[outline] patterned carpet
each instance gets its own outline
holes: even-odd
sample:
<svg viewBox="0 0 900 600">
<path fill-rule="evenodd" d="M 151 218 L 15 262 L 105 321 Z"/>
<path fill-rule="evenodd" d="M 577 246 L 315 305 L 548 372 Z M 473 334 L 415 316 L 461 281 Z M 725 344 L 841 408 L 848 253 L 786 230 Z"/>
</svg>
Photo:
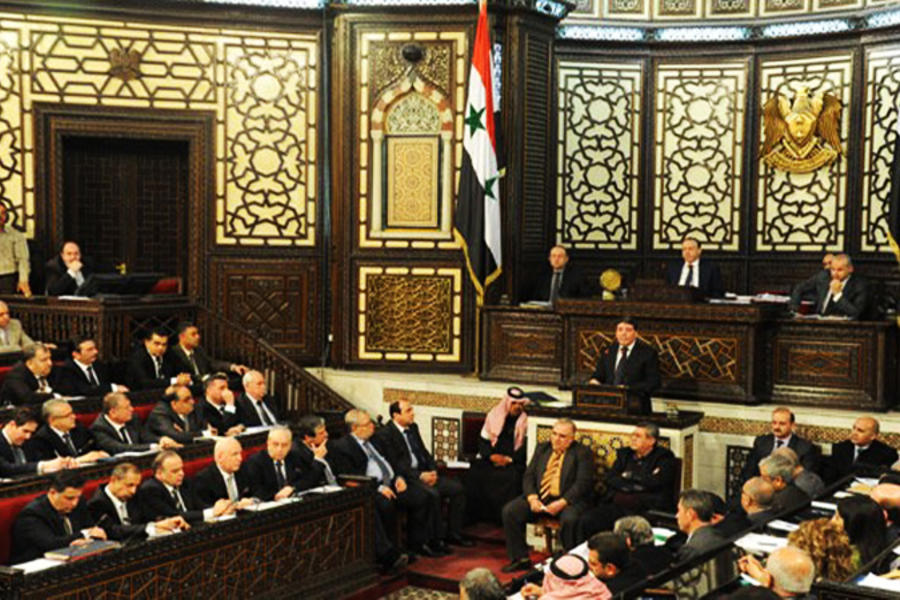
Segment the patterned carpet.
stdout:
<svg viewBox="0 0 900 600">
<path fill-rule="evenodd" d="M 407 587 L 392 593 L 384 597 L 388 600 L 456 600 L 459 594 L 454 594 L 426 589 L 412 586 Z"/>
</svg>

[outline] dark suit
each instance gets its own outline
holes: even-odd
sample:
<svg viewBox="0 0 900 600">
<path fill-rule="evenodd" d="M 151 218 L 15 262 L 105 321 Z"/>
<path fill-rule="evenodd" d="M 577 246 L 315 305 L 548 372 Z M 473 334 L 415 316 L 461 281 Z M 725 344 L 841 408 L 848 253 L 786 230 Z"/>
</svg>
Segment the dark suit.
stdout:
<svg viewBox="0 0 900 600">
<path fill-rule="evenodd" d="M 815 303 L 817 296 L 816 290 L 822 285 L 822 281 L 827 286 L 831 278 L 830 270 L 825 269 L 821 269 L 818 273 L 801 282 L 794 287 L 791 294 L 790 305 L 794 311 L 805 300 Z"/>
<path fill-rule="evenodd" d="M 238 408 L 239 418 L 241 423 L 248 427 L 254 427 L 263 425 L 253 401 L 246 393 L 242 393 L 236 400 L 236 404 Z M 267 394 L 262 400 L 263 404 L 266 406 L 276 422 L 282 422 L 282 417 L 276 399 Z"/>
<path fill-rule="evenodd" d="M 680 562 L 690 560 L 717 547 L 722 546 L 725 539 L 718 533 L 714 527 L 707 525 L 698 529 L 690 536 L 685 544 L 681 546 L 676 555 L 676 560 Z"/>
<path fill-rule="evenodd" d="M 219 435 L 224 435 L 232 427 L 241 424 L 240 415 L 236 405 L 233 412 L 220 411 L 218 407 L 205 398 L 197 402 L 195 409 L 199 420 L 215 428 Z"/>
<path fill-rule="evenodd" d="M 409 485 L 421 487 L 434 505 L 433 514 L 437 521 L 433 525 L 441 538 L 448 536 L 460 538 L 466 503 L 465 491 L 459 480 L 446 477 L 439 477 L 434 487 L 421 483 L 420 476 L 423 472 L 438 470 L 433 455 L 424 447 L 416 422 L 408 427 L 410 443 L 417 456 L 418 464 L 416 468 L 412 468 L 412 458 L 403 434 L 395 422 L 391 421 L 377 431 L 373 437 L 374 442 L 396 472 L 403 476 Z M 441 498 L 448 499 L 448 514 L 446 527 L 441 518 Z"/>
<path fill-rule="evenodd" d="M 271 501 L 283 486 L 278 485 L 274 461 L 266 449 L 262 449 L 248 459 L 241 469 L 246 472 L 250 483 L 251 495 L 262 501 Z M 292 486 L 295 491 L 306 490 L 320 485 L 321 465 L 319 463 L 319 471 L 305 471 L 302 467 L 298 457 L 294 452 L 289 452 L 283 461 L 285 480 L 283 485 Z"/>
<path fill-rule="evenodd" d="M 77 457 L 96 449 L 95 441 L 89 430 L 77 423 L 69 433 L 75 448 L 74 452 L 67 445 L 60 436 L 45 424 L 36 431 L 31 440 L 36 454 L 41 460 L 49 460 L 62 456 Z"/>
<path fill-rule="evenodd" d="M 91 365 L 97 378 L 98 386 L 89 381 L 84 371 L 76 364 L 72 358 L 68 358 L 62 366 L 55 368 L 52 372 L 52 385 L 55 391 L 68 396 L 102 396 L 113 391 L 109 371 L 106 366 L 97 361 Z"/>
<path fill-rule="evenodd" d="M 566 551 L 577 545 L 576 530 L 578 520 L 589 499 L 593 489 L 594 456 L 586 446 L 573 442 L 564 455 L 559 475 L 559 497 L 566 500 L 567 506 L 557 515 L 560 521 L 560 537 Z M 512 562 L 529 556 L 525 538 L 525 526 L 527 522 L 537 519 L 540 515 L 531 512 L 527 499 L 531 495 L 539 495 L 542 478 L 553 452 L 550 442 L 545 442 L 538 445 L 525 471 L 523 479 L 523 495 L 507 503 L 503 508 L 502 517 L 506 540 L 507 552 Z M 558 499 L 552 497 L 540 499 L 546 504 Z"/>
<path fill-rule="evenodd" d="M 667 569 L 674 560 L 674 556 L 671 551 L 663 546 L 655 546 L 653 542 L 646 544 L 640 545 L 633 549 L 631 556 L 632 561 L 642 565 L 649 575 L 655 574 Z"/>
<path fill-rule="evenodd" d="M 830 316 L 844 316 L 854 319 L 862 319 L 868 306 L 868 282 L 862 277 L 853 273 L 845 282 L 840 298 L 837 302 L 829 301 L 826 307 L 825 302 L 829 295 L 831 279 L 821 281 L 817 281 L 815 313 Z"/>
<path fill-rule="evenodd" d="M 852 473 L 869 474 L 875 474 L 887 467 L 888 468 L 898 460 L 898 454 L 897 450 L 875 438 L 870 444 L 868 448 L 860 453 L 856 461 L 854 463 L 855 446 L 850 440 L 845 440 L 832 446 L 832 452 L 829 462 L 829 480 L 835 481 Z"/>
<path fill-rule="evenodd" d="M 80 501 L 68 516 L 71 525 L 72 533 L 66 534 L 62 515 L 53 508 L 45 494 L 31 501 L 23 508 L 16 518 L 12 528 L 10 564 L 16 564 L 42 557 L 48 551 L 68 547 L 74 540 L 82 538 L 81 530 L 94 525 L 84 501 Z"/>
<path fill-rule="evenodd" d="M 116 428 L 101 413 L 91 425 L 90 430 L 98 447 L 111 455 L 132 451 L 146 451 L 151 449 L 151 440 L 143 431 L 137 416 L 133 416 L 131 421 L 124 426 L 132 443 L 127 443 L 121 439 Z"/>
<path fill-rule="evenodd" d="M 202 505 L 206 508 L 211 507 L 220 499 L 228 499 L 229 497 L 224 477 L 214 462 L 202 470 L 193 478 L 192 485 L 196 494 Z M 235 484 L 239 499 L 251 497 L 251 482 L 243 466 L 234 474 Z"/>
<path fill-rule="evenodd" d="M 13 477 L 23 475 L 32 475 L 37 473 L 39 458 L 34 449 L 34 445 L 27 441 L 21 448 L 25 456 L 26 463 L 20 464 L 16 464 L 14 455 L 11 446 L 4 435 L 0 432 L 0 477 Z"/>
<path fill-rule="evenodd" d="M 204 506 L 195 493 L 190 481 L 186 479 L 179 490 L 186 509 L 185 511 L 180 510 L 172 496 L 164 484 L 155 478 L 155 476 L 143 481 L 139 488 L 136 498 L 142 514 L 148 521 L 180 515 L 186 520 L 192 523 L 202 522 Z"/>
<path fill-rule="evenodd" d="M 589 296 L 590 292 L 579 269 L 567 263 L 562 273 L 562 281 L 560 282 L 559 293 L 559 298 L 577 298 Z M 546 262 L 540 270 L 532 285 L 528 299 L 539 301 L 549 301 L 554 270 Z"/>
<path fill-rule="evenodd" d="M 290 453 L 295 459 L 300 471 L 304 476 L 304 479 L 312 483 L 312 487 L 320 486 L 329 483 L 326 473 L 326 465 L 331 472 L 331 467 L 327 460 L 324 461 L 316 460 L 313 451 L 301 441 L 295 441 L 293 445 Z M 335 474 L 332 470 L 332 478 Z"/>
<path fill-rule="evenodd" d="M 0 399 L 5 405 L 38 407 L 45 401 L 53 397 L 53 393 L 38 393 L 39 383 L 37 379 L 24 363 L 18 363 L 5 375 L 0 393 Z"/>
<path fill-rule="evenodd" d="M 193 358 L 197 368 L 195 369 L 187 355 L 180 344 L 175 344 L 167 352 L 171 361 L 175 367 L 178 373 L 189 373 L 195 381 L 200 381 L 202 376 L 217 372 L 223 372 L 227 374 L 232 363 L 225 361 L 215 359 L 209 356 L 202 347 L 198 347 L 193 350 Z"/>
<path fill-rule="evenodd" d="M 699 259 L 699 284 L 698 288 L 704 297 L 709 298 L 720 298 L 724 296 L 725 290 L 720 271 L 718 265 L 714 262 L 704 259 Z M 685 263 L 683 259 L 669 263 L 667 268 L 666 279 L 670 285 L 678 285 L 680 280 Z"/>
<path fill-rule="evenodd" d="M 132 390 L 155 389 L 163 389 L 169 386 L 172 378 L 180 373 L 168 353 L 162 357 L 161 377 L 157 377 L 153 359 L 147 351 L 145 346 L 142 344 L 133 351 L 128 360 L 127 367 L 127 385 Z"/>
<path fill-rule="evenodd" d="M 741 481 L 745 482 L 753 476 L 759 475 L 758 462 L 769 456 L 775 448 L 775 439 L 772 433 L 755 437 L 751 452 L 742 470 Z M 819 456 L 818 449 L 808 441 L 800 437 L 796 433 L 791 436 L 788 446 L 795 451 L 801 464 L 808 470 L 815 471 Z"/>
<path fill-rule="evenodd" d="M 123 523 L 118 512 L 106 492 L 106 485 L 102 485 L 97 488 L 92 498 L 86 503 L 94 523 L 100 523 L 102 518 L 106 517 L 102 522 L 102 527 L 107 534 L 108 539 L 121 541 L 136 538 L 146 537 L 146 523 L 137 501 L 133 498 L 125 503 L 130 523 Z"/>
<path fill-rule="evenodd" d="M 810 502 L 810 497 L 798 487 L 791 483 L 781 490 L 775 492 L 773 499 L 773 509 L 779 513 L 785 511 L 798 508 L 807 504 Z"/>
<path fill-rule="evenodd" d="M 624 360 L 623 382 L 630 392 L 640 396 L 642 404 L 642 412 L 648 415 L 651 411 L 650 395 L 659 388 L 661 382 L 658 365 L 658 352 L 647 343 L 639 339 L 635 339 L 634 345 Z M 599 357 L 592 377 L 604 384 L 611 385 L 615 383 L 616 362 L 620 353 L 620 345 L 614 341 Z"/>
<path fill-rule="evenodd" d="M 161 437 L 167 436 L 182 444 L 191 443 L 196 438 L 201 437 L 206 425 L 198 416 L 195 410 L 186 416 L 187 425 L 172 408 L 170 403 L 162 399 L 153 409 L 147 418 L 145 429 L 148 437 L 152 442 L 158 442 Z"/>
<path fill-rule="evenodd" d="M 79 286 L 76 281 L 69 273 L 61 257 L 58 255 L 46 262 L 45 267 L 46 289 L 45 287 L 46 295 L 51 296 L 74 295 Z M 82 266 L 81 273 L 86 281 L 94 272 L 93 264 L 90 259 L 81 258 Z"/>
<path fill-rule="evenodd" d="M 614 596 L 645 579 L 648 574 L 643 565 L 631 559 L 628 564 L 613 577 L 604 581 L 611 594 Z"/>
</svg>

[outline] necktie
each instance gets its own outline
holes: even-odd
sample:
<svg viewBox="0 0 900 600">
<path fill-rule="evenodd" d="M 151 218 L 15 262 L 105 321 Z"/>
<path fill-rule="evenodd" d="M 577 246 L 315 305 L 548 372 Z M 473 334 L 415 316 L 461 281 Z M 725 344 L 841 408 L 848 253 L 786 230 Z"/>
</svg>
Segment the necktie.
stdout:
<svg viewBox="0 0 900 600">
<path fill-rule="evenodd" d="M 67 447 L 71 453 L 71 456 L 77 456 L 77 450 L 69 433 L 65 433 L 63 436 L 63 440 Z"/>
<path fill-rule="evenodd" d="M 20 447 L 15 445 L 11 445 L 11 448 L 14 459 L 14 463 L 19 465 L 27 463 L 25 455 L 23 451 Z"/>
<path fill-rule="evenodd" d="M 180 415 L 180 419 L 181 419 L 184 425 L 184 431 L 189 433 L 191 429 L 190 422 L 189 418 L 185 415 Z"/>
<path fill-rule="evenodd" d="M 620 350 L 620 357 L 618 362 L 615 368 L 613 385 L 624 385 L 624 372 L 627 355 L 628 350 L 627 347 L 622 347 Z"/>
<path fill-rule="evenodd" d="M 238 499 L 238 495 L 233 474 L 228 476 L 226 480 L 226 485 L 228 493 L 229 498 L 232 502 L 236 502 Z"/>
<path fill-rule="evenodd" d="M 776 439 L 775 448 L 776 450 L 784 446 L 784 441 L 779 439 L 777 441 Z"/>
<path fill-rule="evenodd" d="M 550 497 L 559 495 L 559 472 L 562 461 L 563 452 L 558 452 L 554 451 L 550 459 L 547 464 L 544 474 L 541 480 L 540 491 L 540 498 L 545 499 Z"/>
<path fill-rule="evenodd" d="M 173 488 L 172 493 L 173 500 L 175 501 L 176 506 L 180 512 L 186 512 L 187 510 L 180 493 L 178 488 Z"/>
<path fill-rule="evenodd" d="M 549 300 L 551 304 L 556 304 L 559 296 L 559 292 L 561 284 L 562 272 L 560 271 L 554 271 L 552 276 Z"/>
<path fill-rule="evenodd" d="M 118 513 L 120 520 L 123 525 L 130 525 L 131 521 L 130 517 L 127 511 L 127 505 L 122 502 L 117 504 Z"/>
<path fill-rule="evenodd" d="M 162 362 L 160 357 L 154 356 L 153 358 L 155 373 L 157 379 L 161 378 L 162 374 Z"/>
<path fill-rule="evenodd" d="M 122 426 L 118 431 L 121 441 L 126 444 L 130 444 L 132 443 L 129 435 L 125 426 Z"/>
<path fill-rule="evenodd" d="M 685 281 L 684 286 L 689 287 L 693 287 L 693 263 L 688 265 L 687 277 Z"/>
<path fill-rule="evenodd" d="M 88 378 L 90 383 L 95 386 L 99 386 L 99 383 L 92 365 L 89 365 L 87 369 Z"/>
<path fill-rule="evenodd" d="M 321 459 L 319 459 L 324 465 L 324 472 L 327 485 L 336 485 L 337 481 L 331 469 L 329 464 L 325 461 Z"/>
<path fill-rule="evenodd" d="M 411 454 L 415 459 L 416 465 L 413 465 L 413 468 L 419 468 L 419 465 L 423 465 L 426 461 L 422 453 L 418 441 L 417 436 L 412 435 L 412 430 L 408 427 L 404 432 L 408 444 L 411 450 Z"/>
<path fill-rule="evenodd" d="M 279 490 L 283 488 L 286 480 L 283 469 L 283 463 L 280 461 L 276 461 L 275 465 L 276 483 Z"/>
<path fill-rule="evenodd" d="M 6 329 L 0 329 L 0 344 L 4 345 L 8 345 L 8 335 Z"/>
<path fill-rule="evenodd" d="M 858 446 L 854 446 L 854 454 L 853 463 L 857 462 L 858 459 L 863 449 L 862 448 Z"/>
<path fill-rule="evenodd" d="M 73 529 L 70 521 L 67 515 L 62 515 L 62 519 L 65 532 L 67 536 L 71 536 L 73 533 Z"/>
<path fill-rule="evenodd" d="M 390 485 L 390 470 L 388 466 L 381 457 L 374 449 L 368 441 L 364 442 L 364 447 L 368 456 L 374 461 L 381 474 L 381 480 L 384 485 Z"/>
<path fill-rule="evenodd" d="M 38 390 L 41 393 L 49 393 L 49 385 L 47 381 L 44 377 L 38 377 L 38 381 L 39 385 Z"/>
<path fill-rule="evenodd" d="M 262 425 L 266 426 L 270 426 L 274 424 L 270 418 L 269 418 L 267 410 L 262 401 L 258 401 L 260 402 L 256 402 L 256 407 L 259 414 Z"/>
<path fill-rule="evenodd" d="M 200 373 L 198 367 L 193 356 L 193 352 L 187 354 L 188 359 L 191 365 L 194 375 L 198 375 L 199 377 Z"/>
</svg>

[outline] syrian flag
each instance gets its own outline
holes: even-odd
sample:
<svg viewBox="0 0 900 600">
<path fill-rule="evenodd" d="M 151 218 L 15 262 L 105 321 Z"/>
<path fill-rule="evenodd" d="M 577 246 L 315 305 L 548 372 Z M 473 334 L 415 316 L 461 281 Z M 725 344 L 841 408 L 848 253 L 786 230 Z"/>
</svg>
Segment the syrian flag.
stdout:
<svg viewBox="0 0 900 600">
<path fill-rule="evenodd" d="M 485 288 L 501 273 L 501 227 L 499 197 L 499 176 L 497 158 L 493 98 L 491 49 L 485 0 L 480 0 L 478 20 L 468 85 L 467 99 L 464 116 L 464 151 L 454 223 L 454 236 L 462 246 L 470 276 L 477 293 L 478 304 L 482 305 Z"/>
</svg>

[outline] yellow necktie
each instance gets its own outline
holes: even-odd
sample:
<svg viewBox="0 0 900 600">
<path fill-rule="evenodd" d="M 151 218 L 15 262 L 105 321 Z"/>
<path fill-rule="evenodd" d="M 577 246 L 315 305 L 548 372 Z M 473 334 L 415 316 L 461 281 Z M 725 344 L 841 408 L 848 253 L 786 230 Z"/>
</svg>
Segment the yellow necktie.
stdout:
<svg viewBox="0 0 900 600">
<path fill-rule="evenodd" d="M 540 492 L 541 499 L 546 499 L 552 496 L 559 496 L 559 473 L 564 452 L 560 452 L 554 451 L 548 463 L 541 481 Z"/>
</svg>

